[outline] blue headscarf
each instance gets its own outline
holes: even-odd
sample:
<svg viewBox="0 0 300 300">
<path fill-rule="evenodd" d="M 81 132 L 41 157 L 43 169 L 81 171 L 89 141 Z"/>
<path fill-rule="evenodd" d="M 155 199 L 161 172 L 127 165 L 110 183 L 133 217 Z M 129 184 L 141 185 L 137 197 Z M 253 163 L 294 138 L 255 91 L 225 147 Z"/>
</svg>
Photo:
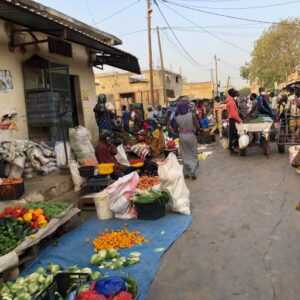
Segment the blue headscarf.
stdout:
<svg viewBox="0 0 300 300">
<path fill-rule="evenodd" d="M 187 114 L 190 110 L 190 105 L 188 101 L 186 100 L 180 100 L 177 105 L 177 107 L 176 114 L 179 115 L 183 115 Z"/>
</svg>

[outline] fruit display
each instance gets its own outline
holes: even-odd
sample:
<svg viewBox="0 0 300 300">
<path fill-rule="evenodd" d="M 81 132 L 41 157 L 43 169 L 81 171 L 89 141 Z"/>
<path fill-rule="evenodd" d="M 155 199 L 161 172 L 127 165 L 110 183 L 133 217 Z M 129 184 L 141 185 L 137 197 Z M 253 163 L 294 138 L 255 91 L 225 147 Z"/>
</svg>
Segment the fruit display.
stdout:
<svg viewBox="0 0 300 300">
<path fill-rule="evenodd" d="M 70 204 L 65 202 L 57 202 L 51 201 L 49 202 L 36 202 L 26 205 L 27 208 L 32 209 L 42 209 L 44 212 L 45 216 L 50 219 L 55 218 L 59 218 L 70 206 Z"/>
<path fill-rule="evenodd" d="M 96 251 L 100 250 L 119 249 L 130 248 L 134 246 L 139 245 L 145 242 L 145 239 L 141 233 L 137 231 L 129 231 L 126 227 L 125 229 L 113 231 L 114 230 L 109 230 L 105 231 L 98 236 L 93 242 L 93 245 Z"/>
<path fill-rule="evenodd" d="M 159 185 L 160 184 L 160 180 L 158 176 L 141 176 L 138 183 L 137 188 L 139 190 L 147 190 Z"/>
<path fill-rule="evenodd" d="M 34 209 L 30 209 L 21 207 L 6 207 L 0 215 L 0 219 L 3 218 L 8 217 L 17 219 L 18 221 L 27 223 L 34 229 L 38 229 L 44 227 L 48 224 L 48 219 L 45 215 L 43 209 L 39 208 Z"/>
</svg>

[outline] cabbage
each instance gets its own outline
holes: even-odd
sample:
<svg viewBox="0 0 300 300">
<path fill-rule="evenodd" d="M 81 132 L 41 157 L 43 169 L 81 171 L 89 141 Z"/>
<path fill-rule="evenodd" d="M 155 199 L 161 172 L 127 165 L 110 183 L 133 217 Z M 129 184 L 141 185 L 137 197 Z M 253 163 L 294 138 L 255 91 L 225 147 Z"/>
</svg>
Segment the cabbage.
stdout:
<svg viewBox="0 0 300 300">
<path fill-rule="evenodd" d="M 31 295 L 28 293 L 22 293 L 18 295 L 14 300 L 31 300 Z"/>
<path fill-rule="evenodd" d="M 54 276 L 55 275 L 49 275 L 45 278 L 44 285 L 47 287 L 53 282 Z"/>
<path fill-rule="evenodd" d="M 90 263 L 94 265 L 98 265 L 101 264 L 101 263 L 103 260 L 100 256 L 99 254 L 95 254 L 91 257 L 90 262 Z"/>
<path fill-rule="evenodd" d="M 89 268 L 83 268 L 82 270 L 81 268 L 81 273 L 90 274 L 92 274 L 92 270 Z"/>
<path fill-rule="evenodd" d="M 37 282 L 41 284 L 43 284 L 45 282 L 46 278 L 44 275 L 39 275 Z"/>
<path fill-rule="evenodd" d="M 39 277 L 40 277 L 40 274 L 36 273 L 34 273 L 30 274 L 26 279 L 26 282 L 32 283 L 37 282 Z"/>
<path fill-rule="evenodd" d="M 30 294 L 32 295 L 38 292 L 39 290 L 39 285 L 35 283 L 31 283 L 30 285 L 29 283 L 28 289 Z"/>
<path fill-rule="evenodd" d="M 97 272 L 92 272 L 92 274 L 90 276 L 91 280 L 94 281 L 99 280 L 97 279 L 101 278 L 102 274 L 101 273 L 96 271 Z"/>
<path fill-rule="evenodd" d="M 48 267 L 49 272 L 53 274 L 58 274 L 56 273 L 60 272 L 61 268 L 61 266 L 57 264 L 49 264 Z"/>
<path fill-rule="evenodd" d="M 103 260 L 107 258 L 109 251 L 105 250 L 101 250 L 97 253 L 99 257 Z"/>
<path fill-rule="evenodd" d="M 120 255 L 118 251 L 114 249 L 109 249 L 108 251 L 107 258 L 111 258 L 111 259 L 115 258 L 120 257 Z"/>
</svg>

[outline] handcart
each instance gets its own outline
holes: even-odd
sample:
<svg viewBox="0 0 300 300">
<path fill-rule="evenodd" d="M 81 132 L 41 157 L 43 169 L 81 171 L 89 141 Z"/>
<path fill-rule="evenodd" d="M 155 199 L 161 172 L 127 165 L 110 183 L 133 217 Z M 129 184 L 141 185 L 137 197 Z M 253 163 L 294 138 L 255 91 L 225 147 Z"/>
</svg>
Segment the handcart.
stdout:
<svg viewBox="0 0 300 300">
<path fill-rule="evenodd" d="M 260 145 L 268 158 L 271 152 L 270 147 L 270 137 L 271 131 L 273 127 L 273 121 L 270 117 L 266 116 L 260 116 L 256 118 L 245 122 L 244 123 L 236 124 L 237 131 L 239 136 L 246 134 L 251 135 L 249 146 L 246 148 L 240 149 L 240 155 L 245 156 L 247 152 L 247 148 L 251 146 Z"/>
</svg>

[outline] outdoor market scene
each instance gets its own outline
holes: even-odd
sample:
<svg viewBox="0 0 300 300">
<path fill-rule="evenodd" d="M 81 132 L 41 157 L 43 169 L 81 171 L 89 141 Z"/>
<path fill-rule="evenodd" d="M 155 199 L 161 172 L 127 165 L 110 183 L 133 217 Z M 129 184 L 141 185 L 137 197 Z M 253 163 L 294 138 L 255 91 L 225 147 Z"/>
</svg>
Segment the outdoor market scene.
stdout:
<svg viewBox="0 0 300 300">
<path fill-rule="evenodd" d="M 297 13 L 300 1 L 272 3 L 267 1 L 221 1 L 144 0 L 102 3 L 98 1 L 0 0 L 0 300 L 232 300 L 300 300 L 300 199 L 299 195 L 300 153 L 300 45 L 300 20 Z"/>
</svg>

